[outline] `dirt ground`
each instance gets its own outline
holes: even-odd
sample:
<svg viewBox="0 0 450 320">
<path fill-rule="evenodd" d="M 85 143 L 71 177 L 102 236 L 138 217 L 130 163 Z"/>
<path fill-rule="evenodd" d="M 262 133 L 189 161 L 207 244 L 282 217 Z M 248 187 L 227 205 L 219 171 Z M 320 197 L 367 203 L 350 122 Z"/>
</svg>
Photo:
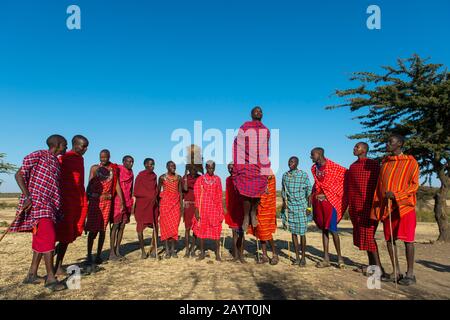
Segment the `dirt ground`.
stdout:
<svg viewBox="0 0 450 320">
<path fill-rule="evenodd" d="M 341 221 L 340 226 L 341 245 L 346 265 L 342 270 L 334 266 L 326 269 L 317 269 L 314 263 L 322 259 L 322 245 L 320 232 L 311 223 L 307 237 L 307 267 L 303 269 L 290 265 L 287 241 L 291 236 L 279 227 L 275 235 L 276 243 L 280 252 L 280 262 L 277 266 L 255 264 L 256 243 L 252 235 L 246 238 L 247 264 L 239 264 L 231 262 L 231 256 L 228 250 L 231 244 L 231 232 L 224 224 L 225 247 L 223 254 L 224 261 L 220 263 L 215 261 L 211 243 L 207 244 L 210 249 L 208 258 L 201 262 L 184 258 L 183 240 L 178 242 L 179 258 L 159 261 L 152 259 L 141 260 L 135 229 L 134 219 L 126 228 L 122 246 L 122 254 L 126 255 L 126 260 L 121 262 L 107 262 L 99 266 L 97 271 L 89 274 L 84 263 L 86 252 L 87 237 L 84 235 L 69 247 L 65 261 L 65 266 L 76 264 L 82 268 L 81 289 L 51 293 L 41 285 L 25 285 L 21 283 L 28 270 L 31 257 L 31 234 L 8 234 L 0 244 L 0 299 L 151 299 L 258 299 L 450 299 L 450 244 L 432 243 L 437 237 L 438 231 L 435 223 L 418 223 L 416 237 L 417 242 L 415 271 L 418 282 L 416 286 L 395 288 L 394 284 L 381 283 L 381 289 L 367 289 L 367 278 L 352 270 L 362 263 L 366 263 L 366 255 L 355 248 L 352 243 L 352 230 L 350 221 Z M 381 257 L 387 271 L 391 271 L 385 244 L 382 240 L 382 227 L 377 234 L 381 250 Z M 15 212 L 13 208 L 0 209 L 0 230 L 5 231 L 3 221 L 9 222 L 13 219 Z M 400 244 L 400 262 L 404 273 L 406 264 L 404 256 L 403 244 Z M 107 238 L 102 257 L 105 261 L 109 253 L 109 242 Z M 45 270 L 42 262 L 39 275 L 45 275 Z M 179 235 L 184 235 L 183 224 L 181 222 Z M 9 199 L 0 199 L 0 202 L 16 201 Z M 332 261 L 336 261 L 336 256 L 332 254 Z M 151 236 L 150 228 L 145 235 Z M 336 252 L 331 245 L 331 254 Z M 150 240 L 146 241 L 148 250 Z"/>
</svg>

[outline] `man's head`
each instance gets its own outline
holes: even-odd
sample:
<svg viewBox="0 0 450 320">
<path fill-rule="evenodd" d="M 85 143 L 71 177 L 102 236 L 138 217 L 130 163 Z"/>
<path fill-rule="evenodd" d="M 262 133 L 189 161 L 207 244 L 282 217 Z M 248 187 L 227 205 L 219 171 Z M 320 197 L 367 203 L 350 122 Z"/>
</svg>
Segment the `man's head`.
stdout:
<svg viewBox="0 0 450 320">
<path fill-rule="evenodd" d="M 369 150 L 369 146 L 367 143 L 363 142 L 357 142 L 353 149 L 353 155 L 358 157 L 363 156 L 367 156 L 367 154 Z"/>
<path fill-rule="evenodd" d="M 386 146 L 386 151 L 389 153 L 396 154 L 400 154 L 405 142 L 405 138 L 402 136 L 398 134 L 392 134 L 388 139 Z"/>
<path fill-rule="evenodd" d="M 230 162 L 227 167 L 228 169 L 229 174 L 230 172 L 230 176 L 233 172 L 234 166 L 234 162 Z"/>
<path fill-rule="evenodd" d="M 57 156 L 65 153 L 67 149 L 67 141 L 63 136 L 54 134 L 47 138 L 46 142 L 48 147 L 50 151 L 51 152 Z"/>
<path fill-rule="evenodd" d="M 319 162 L 318 161 L 323 159 L 325 155 L 325 153 L 324 149 L 320 147 L 315 147 L 317 148 L 312 149 L 311 154 L 311 160 L 315 163 Z"/>
<path fill-rule="evenodd" d="M 150 158 L 146 158 L 144 161 L 144 165 L 145 169 L 149 172 L 153 172 L 154 171 L 155 163 L 154 159 Z"/>
<path fill-rule="evenodd" d="M 87 138 L 81 135 L 75 135 L 72 140 L 72 151 L 82 156 L 83 155 L 85 154 L 88 148 L 89 144 L 89 142 Z"/>
<path fill-rule="evenodd" d="M 215 162 L 211 160 L 210 160 L 206 162 L 206 168 L 207 174 L 211 176 L 214 175 L 215 169 Z"/>
<path fill-rule="evenodd" d="M 134 158 L 132 156 L 128 155 L 127 155 L 123 157 L 122 161 L 123 165 L 126 169 L 131 170 L 134 164 Z"/>
<path fill-rule="evenodd" d="M 298 166 L 299 161 L 298 157 L 294 156 L 290 157 L 290 158 L 288 162 L 288 165 L 290 170 L 296 170 Z"/>
<path fill-rule="evenodd" d="M 172 161 L 168 161 L 166 165 L 166 166 L 168 173 L 173 174 L 175 174 L 176 170 L 176 164 Z"/>
<path fill-rule="evenodd" d="M 198 167 L 196 165 L 192 164 L 187 166 L 187 170 L 188 170 L 190 175 L 194 177 L 198 174 Z"/>
<path fill-rule="evenodd" d="M 99 157 L 100 159 L 100 163 L 103 165 L 108 165 L 110 161 L 110 151 L 106 149 L 103 149 L 100 153 Z"/>
<path fill-rule="evenodd" d="M 263 113 L 261 107 L 257 106 L 251 110 L 251 116 L 252 120 L 262 121 Z"/>
</svg>

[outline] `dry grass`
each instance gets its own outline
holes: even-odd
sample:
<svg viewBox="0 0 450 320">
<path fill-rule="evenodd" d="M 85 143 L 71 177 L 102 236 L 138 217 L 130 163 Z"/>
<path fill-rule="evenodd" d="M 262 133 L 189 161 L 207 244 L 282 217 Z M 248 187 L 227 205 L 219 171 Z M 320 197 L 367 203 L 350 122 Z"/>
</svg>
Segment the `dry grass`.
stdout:
<svg viewBox="0 0 450 320">
<path fill-rule="evenodd" d="M 237 264 L 230 261 L 231 257 L 226 248 L 223 253 L 225 261 L 221 263 L 215 262 L 212 247 L 212 243 L 208 243 L 210 257 L 201 262 L 182 258 L 184 251 L 182 240 L 179 242 L 180 258 L 157 261 L 151 259 L 141 260 L 135 230 L 135 223 L 133 219 L 125 231 L 122 250 L 128 260 L 121 262 L 111 262 L 103 264 L 98 272 L 82 276 L 81 289 L 54 293 L 50 293 L 40 285 L 26 285 L 20 284 L 28 270 L 31 256 L 31 234 L 9 234 L 0 244 L 0 299 L 81 299 L 85 300 L 102 299 L 299 299 L 450 299 L 450 268 L 448 260 L 449 244 L 431 244 L 437 237 L 437 228 L 435 223 L 419 223 L 417 229 L 417 240 L 416 271 L 418 282 L 416 286 L 409 288 L 400 287 L 398 292 L 392 284 L 382 284 L 382 290 L 368 290 L 366 284 L 367 278 L 351 269 L 366 262 L 366 255 L 355 248 L 352 244 L 351 224 L 347 221 L 342 221 L 340 225 L 341 244 L 347 267 L 341 270 L 334 267 L 327 269 L 316 269 L 314 263 L 322 258 L 321 235 L 312 223 L 309 228 L 307 253 L 308 265 L 304 270 L 289 264 L 287 245 L 291 235 L 279 228 L 274 236 L 280 252 L 280 263 L 275 266 L 255 264 L 256 243 L 253 237 L 248 237 L 246 243 L 247 265 Z M 70 246 L 65 261 L 66 266 L 76 264 L 82 267 L 86 252 L 86 243 L 87 239 L 84 235 Z M 14 216 L 14 209 L 5 209 L 0 211 L 0 221 L 10 221 Z M 382 260 L 389 271 L 388 258 L 384 243 L 379 240 Z M 225 226 L 224 233 L 226 242 L 225 247 L 229 248 L 231 241 L 229 230 Z M 102 256 L 105 260 L 109 252 L 109 242 L 107 238 Z M 403 250 L 399 250 L 401 264 L 404 271 L 405 262 Z M 383 230 L 379 230 L 377 238 L 381 240 Z M 41 275 L 45 274 L 43 264 L 40 270 Z M 179 235 L 184 234 L 182 222 Z M 146 237 L 152 233 L 148 229 Z M 332 255 L 333 261 L 337 257 Z"/>
</svg>

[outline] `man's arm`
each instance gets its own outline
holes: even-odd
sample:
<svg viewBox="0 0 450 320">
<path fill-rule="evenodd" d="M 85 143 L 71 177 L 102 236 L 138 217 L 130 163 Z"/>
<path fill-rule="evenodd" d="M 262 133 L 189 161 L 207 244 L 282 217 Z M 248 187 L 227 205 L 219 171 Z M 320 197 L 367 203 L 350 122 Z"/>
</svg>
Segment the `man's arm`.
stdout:
<svg viewBox="0 0 450 320">
<path fill-rule="evenodd" d="M 183 189 L 181 189 L 185 192 L 188 192 L 188 171 L 187 169 L 183 178 Z"/>
<path fill-rule="evenodd" d="M 25 180 L 21 172 L 22 168 L 19 168 L 15 175 L 15 178 L 18 185 L 21 190 L 21 191 L 24 196 L 24 202 L 22 208 L 22 212 L 27 212 L 31 209 L 32 205 L 32 203 L 30 193 L 26 185 Z"/>
<path fill-rule="evenodd" d="M 88 186 L 87 187 L 86 192 L 88 196 L 88 198 L 91 198 L 91 182 L 94 176 L 98 166 L 97 165 L 93 165 L 90 170 Z"/>
<path fill-rule="evenodd" d="M 162 187 L 163 181 L 165 175 L 164 174 L 160 176 L 158 180 L 157 193 L 157 198 L 159 199 Z"/>
<path fill-rule="evenodd" d="M 180 196 L 180 214 L 182 215 L 184 207 L 183 204 L 183 191 L 182 180 L 181 176 L 177 176 L 179 177 L 178 182 L 178 188 Z"/>
<path fill-rule="evenodd" d="M 125 209 L 125 205 L 123 193 L 120 186 L 119 179 L 117 179 L 116 186 L 116 192 L 118 197 L 119 197 L 121 204 L 121 210 L 123 211 Z"/>
</svg>

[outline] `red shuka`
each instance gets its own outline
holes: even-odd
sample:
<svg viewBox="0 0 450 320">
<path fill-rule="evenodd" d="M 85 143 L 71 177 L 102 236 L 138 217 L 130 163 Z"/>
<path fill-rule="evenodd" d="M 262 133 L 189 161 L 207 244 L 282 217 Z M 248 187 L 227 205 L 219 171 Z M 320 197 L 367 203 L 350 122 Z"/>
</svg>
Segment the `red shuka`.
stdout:
<svg viewBox="0 0 450 320">
<path fill-rule="evenodd" d="M 61 182 L 62 206 L 63 220 L 56 223 L 56 241 L 68 244 L 74 242 L 77 237 L 81 236 L 84 229 L 84 225 L 87 214 L 88 205 L 86 193 L 84 185 L 84 160 L 82 156 L 72 151 L 68 151 L 66 154 L 62 155 L 59 159 L 61 166 Z"/>
</svg>

